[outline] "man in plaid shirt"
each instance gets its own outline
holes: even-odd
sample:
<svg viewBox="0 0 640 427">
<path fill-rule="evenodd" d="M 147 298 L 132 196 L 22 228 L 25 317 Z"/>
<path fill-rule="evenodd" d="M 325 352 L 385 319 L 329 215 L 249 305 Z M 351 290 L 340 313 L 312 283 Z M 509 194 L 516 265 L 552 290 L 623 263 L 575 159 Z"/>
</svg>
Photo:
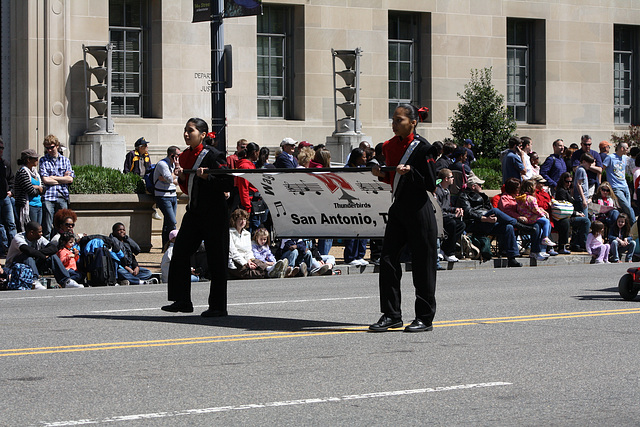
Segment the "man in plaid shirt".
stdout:
<svg viewBox="0 0 640 427">
<path fill-rule="evenodd" d="M 68 186 L 72 183 L 75 176 L 69 160 L 59 152 L 60 143 L 57 137 L 53 135 L 48 135 L 44 140 L 45 155 L 40 160 L 39 172 L 46 189 L 43 198 L 43 236 L 49 240 L 55 232 L 52 228 L 54 214 L 60 209 L 64 209 L 68 208 L 69 194 Z"/>
</svg>

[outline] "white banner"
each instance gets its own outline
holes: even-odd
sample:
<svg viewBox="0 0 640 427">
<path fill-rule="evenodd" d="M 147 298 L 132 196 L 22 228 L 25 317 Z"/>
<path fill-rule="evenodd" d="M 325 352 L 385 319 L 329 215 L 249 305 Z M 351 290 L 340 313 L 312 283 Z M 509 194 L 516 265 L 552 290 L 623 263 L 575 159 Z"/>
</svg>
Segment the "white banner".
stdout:
<svg viewBox="0 0 640 427">
<path fill-rule="evenodd" d="M 391 186 L 380 181 L 368 171 L 360 172 L 269 173 L 267 168 L 263 174 L 233 174 L 243 177 L 259 190 L 270 210 L 276 236 L 280 238 L 287 237 L 306 238 L 304 237 L 349 238 L 383 238 L 388 210 L 391 204 Z"/>
</svg>

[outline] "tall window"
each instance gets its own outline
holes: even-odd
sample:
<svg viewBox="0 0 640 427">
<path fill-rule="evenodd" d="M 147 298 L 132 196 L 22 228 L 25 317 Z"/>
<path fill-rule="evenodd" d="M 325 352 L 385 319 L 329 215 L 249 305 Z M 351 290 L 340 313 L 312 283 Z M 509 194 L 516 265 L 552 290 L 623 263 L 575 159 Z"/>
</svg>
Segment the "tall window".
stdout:
<svg viewBox="0 0 640 427">
<path fill-rule="evenodd" d="M 143 116 L 145 61 L 147 60 L 144 47 L 148 37 L 145 25 L 147 14 L 147 5 L 145 0 L 109 0 L 109 29 L 110 41 L 114 46 L 113 50 L 112 93 L 112 113 L 116 115 Z"/>
<path fill-rule="evenodd" d="M 287 53 L 290 30 L 290 12 L 287 8 L 264 5 L 263 10 L 263 16 L 258 16 L 257 25 L 257 105 L 258 117 L 267 118 L 285 118 L 286 112 L 287 88 L 288 70 L 286 58 L 288 57 Z"/>
<path fill-rule="evenodd" d="M 419 51 L 418 42 L 419 28 L 418 15 L 414 13 L 405 13 L 389 12 L 388 23 L 388 51 L 389 107 L 389 117 L 391 117 L 397 106 L 402 103 L 416 103 L 418 96 L 417 84 Z"/>
<path fill-rule="evenodd" d="M 545 37 L 545 22 L 541 20 L 530 20 L 507 18 L 507 107 L 511 112 L 516 121 L 522 123 L 543 123 L 545 112 L 545 55 L 544 41 Z"/>
<path fill-rule="evenodd" d="M 634 81 L 632 77 L 634 69 L 634 31 L 632 27 L 622 26 L 615 25 L 614 28 L 614 124 L 631 124 L 632 118 L 633 85 Z"/>
</svg>

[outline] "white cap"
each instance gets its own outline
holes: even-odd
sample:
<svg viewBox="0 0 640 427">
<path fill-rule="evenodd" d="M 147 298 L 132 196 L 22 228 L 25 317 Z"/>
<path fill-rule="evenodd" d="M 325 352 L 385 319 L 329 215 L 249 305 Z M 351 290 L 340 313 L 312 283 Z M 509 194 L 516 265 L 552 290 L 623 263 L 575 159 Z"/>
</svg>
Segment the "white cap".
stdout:
<svg viewBox="0 0 640 427">
<path fill-rule="evenodd" d="M 289 137 L 286 137 L 281 141 L 280 146 L 282 147 L 286 145 L 293 145 L 293 146 L 297 145 L 297 141 Z"/>
</svg>

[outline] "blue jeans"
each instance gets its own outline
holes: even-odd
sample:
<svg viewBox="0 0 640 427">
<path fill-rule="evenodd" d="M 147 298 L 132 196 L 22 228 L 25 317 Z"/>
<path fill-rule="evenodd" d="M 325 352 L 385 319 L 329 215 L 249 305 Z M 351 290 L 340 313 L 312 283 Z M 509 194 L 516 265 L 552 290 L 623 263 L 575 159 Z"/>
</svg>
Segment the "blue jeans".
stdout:
<svg viewBox="0 0 640 427">
<path fill-rule="evenodd" d="M 635 214 L 633 209 L 631 205 L 631 197 L 628 186 L 625 185 L 624 187 L 613 187 L 613 192 L 617 197 L 620 203 L 620 207 L 623 212 L 627 214 L 630 219 L 631 226 L 635 221 Z"/>
<path fill-rule="evenodd" d="M 264 225 L 268 219 L 269 211 L 267 208 L 264 212 L 260 214 L 256 214 L 252 211 L 250 215 L 249 222 L 249 229 L 252 234 L 255 231 L 261 226 L 259 225 Z"/>
<path fill-rule="evenodd" d="M 506 253 L 508 257 L 515 257 L 519 256 L 519 251 L 515 234 L 514 227 L 517 223 L 516 219 L 508 215 L 496 208 L 492 208 L 483 216 L 487 217 L 493 215 L 497 217 L 497 222 L 493 224 L 489 223 L 484 223 L 477 221 L 473 224 L 471 232 L 477 232 L 483 235 L 488 235 L 493 234 L 498 235 L 498 241 L 501 249 Z"/>
<path fill-rule="evenodd" d="M 70 277 L 68 270 L 64 266 L 58 256 L 54 254 L 45 260 L 36 260 L 32 257 L 30 257 L 26 254 L 22 253 L 14 258 L 14 263 L 22 263 L 28 265 L 32 270 L 36 278 L 39 278 L 40 274 L 40 270 L 43 270 L 47 268 L 51 268 L 57 283 L 63 286 L 69 281 Z"/>
<path fill-rule="evenodd" d="M 147 280 L 152 277 L 152 273 L 147 269 L 139 266 L 139 272 L 137 276 L 129 272 L 122 266 L 118 266 L 117 275 L 119 280 L 127 280 L 133 285 L 139 284 L 143 280 Z"/>
<path fill-rule="evenodd" d="M 347 263 L 357 259 L 363 259 L 365 256 L 368 239 L 351 239 L 345 240 L 344 257 L 344 262 Z"/>
<path fill-rule="evenodd" d="M 31 221 L 35 221 L 42 225 L 43 215 L 43 210 L 42 206 L 29 206 L 29 216 Z M 46 238 L 49 240 L 48 236 Z M 44 233 L 43 236 L 44 238 Z"/>
<path fill-rule="evenodd" d="M 42 204 L 42 219 L 41 223 L 42 227 L 43 235 L 46 239 L 50 240 L 52 236 L 53 232 L 53 217 L 56 212 L 61 209 L 68 209 L 68 201 L 62 197 L 58 197 L 56 201 L 49 201 L 43 199 Z"/>
<path fill-rule="evenodd" d="M 625 261 L 630 262 L 632 259 L 636 247 L 636 243 L 631 236 L 626 238 L 626 239 L 629 244 L 626 246 L 621 246 L 617 239 L 610 242 L 610 256 L 612 257 L 612 261 L 615 262 L 619 261 L 619 256 L 626 253 Z"/>
<path fill-rule="evenodd" d="M 328 255 L 331 249 L 333 241 L 333 239 L 318 239 L 317 244 L 318 250 L 321 255 Z"/>
<path fill-rule="evenodd" d="M 159 208 L 163 215 L 162 242 L 163 249 L 169 240 L 169 233 L 176 228 L 177 196 L 164 197 L 156 196 L 155 198 L 157 207 Z"/>
<path fill-rule="evenodd" d="M 299 266 L 303 261 L 310 268 L 312 265 L 312 260 L 313 258 L 310 250 L 308 250 L 303 254 L 299 254 L 299 251 L 296 249 L 292 250 L 288 250 L 282 253 L 281 259 L 287 259 L 290 266 L 294 267 L 295 266 Z"/>
<path fill-rule="evenodd" d="M 13 198 L 9 197 L 5 197 L 4 199 L 0 200 L 0 221 L 4 227 L 6 234 L 6 238 L 3 238 L 1 244 L 8 248 L 11 242 L 17 231 L 16 227 L 14 211 L 14 202 L 12 202 Z"/>
</svg>

